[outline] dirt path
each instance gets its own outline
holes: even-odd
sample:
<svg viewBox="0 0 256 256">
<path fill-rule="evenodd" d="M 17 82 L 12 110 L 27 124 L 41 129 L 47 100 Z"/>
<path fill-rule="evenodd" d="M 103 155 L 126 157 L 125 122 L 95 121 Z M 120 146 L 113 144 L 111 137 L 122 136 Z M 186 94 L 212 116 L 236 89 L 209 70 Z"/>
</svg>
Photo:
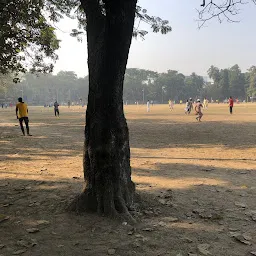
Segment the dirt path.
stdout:
<svg viewBox="0 0 256 256">
<path fill-rule="evenodd" d="M 150 113 L 146 113 L 145 107 L 129 106 L 125 109 L 130 129 L 133 177 L 143 201 L 143 208 L 135 214 L 139 224 L 133 226 L 123 223 L 118 223 L 94 215 L 78 216 L 65 212 L 65 206 L 82 189 L 82 157 L 84 109 L 75 108 L 71 109 L 61 108 L 61 118 L 54 118 L 52 110 L 37 107 L 31 108 L 30 115 L 32 137 L 22 137 L 13 114 L 14 110 L 0 110 L 1 119 L 0 132 L 0 255 L 33 255 L 67 256 L 84 255 L 154 255 L 189 256 L 198 255 L 235 256 L 249 255 L 256 250 L 256 105 L 251 104 L 235 106 L 233 117 L 228 114 L 227 105 L 213 105 L 206 111 L 202 123 L 195 122 L 195 115 L 185 116 L 183 112 L 183 106 L 176 106 L 174 111 L 170 112 L 167 106 L 153 106 Z"/>
</svg>

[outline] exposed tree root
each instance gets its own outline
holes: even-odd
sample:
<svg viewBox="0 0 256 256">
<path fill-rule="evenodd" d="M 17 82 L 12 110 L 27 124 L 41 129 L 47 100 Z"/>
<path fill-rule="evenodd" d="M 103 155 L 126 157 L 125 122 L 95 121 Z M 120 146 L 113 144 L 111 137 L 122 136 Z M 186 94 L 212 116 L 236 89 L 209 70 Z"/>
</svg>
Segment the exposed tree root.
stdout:
<svg viewBox="0 0 256 256">
<path fill-rule="evenodd" d="M 132 224 L 136 223 L 135 219 L 134 219 L 129 211 L 133 208 L 130 200 L 128 205 L 124 198 L 129 198 L 133 197 L 134 191 L 130 191 L 129 189 L 126 190 L 127 194 L 129 190 L 130 194 L 125 197 L 120 193 L 116 193 L 118 194 L 114 196 L 113 189 L 109 189 L 105 190 L 103 194 L 99 194 L 93 193 L 86 188 L 84 192 L 83 192 L 74 199 L 68 207 L 67 210 L 79 214 L 86 212 L 91 213 L 98 213 L 98 214 L 122 221 L 126 221 Z"/>
</svg>

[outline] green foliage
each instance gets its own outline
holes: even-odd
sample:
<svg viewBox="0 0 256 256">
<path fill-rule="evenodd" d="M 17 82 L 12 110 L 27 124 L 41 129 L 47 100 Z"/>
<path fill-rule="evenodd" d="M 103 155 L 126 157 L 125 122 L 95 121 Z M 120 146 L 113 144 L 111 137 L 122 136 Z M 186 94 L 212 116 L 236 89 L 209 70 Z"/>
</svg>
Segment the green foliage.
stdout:
<svg viewBox="0 0 256 256">
<path fill-rule="evenodd" d="M 59 41 L 56 36 L 55 32 L 54 23 L 59 22 L 61 18 L 67 17 L 78 20 L 79 24 L 78 28 L 71 31 L 70 35 L 77 38 L 81 42 L 81 36 L 86 28 L 86 19 L 85 14 L 81 7 L 81 1 L 77 0 L 30 0 L 32 1 L 22 0 L 17 1 L 9 0 L 0 0 L 0 25 L 1 29 L 0 34 L 0 73 L 5 74 L 9 72 L 25 72 L 29 70 L 32 72 L 40 72 L 44 73 L 52 71 L 54 63 L 57 59 L 56 51 L 59 47 Z M 147 15 L 147 11 L 138 6 L 137 9 L 137 18 L 141 21 L 149 24 L 153 32 L 165 34 L 171 30 L 168 21 L 162 20 L 161 18 Z M 134 37 L 140 36 L 144 37 L 148 31 L 139 30 L 139 26 L 134 29 Z M 97 1 L 104 15 L 105 13 L 104 5 L 102 1 Z"/>
<path fill-rule="evenodd" d="M 229 71 L 229 81 L 230 93 L 236 97 L 240 97 L 245 95 L 244 87 L 245 81 L 244 76 L 241 71 L 238 65 L 237 64 L 233 66 L 232 66 Z"/>
<path fill-rule="evenodd" d="M 0 74 L 0 98 L 4 99 L 6 95 L 6 93 L 13 85 L 13 80 L 11 75 L 9 74 Z"/>
<path fill-rule="evenodd" d="M 256 95 L 256 67 L 254 66 L 253 66 L 248 69 L 247 77 L 249 86 L 247 89 L 247 95 L 251 97 L 255 97 Z"/>
<path fill-rule="evenodd" d="M 46 72 L 51 71 L 53 67 L 52 63 L 45 63 L 44 60 L 48 59 L 54 62 L 57 58 L 55 52 L 59 47 L 59 42 L 56 38 L 54 28 L 49 23 L 44 13 L 46 10 L 45 1 L 38 0 L 26 1 L 27 0 L 14 1 L 0 0 L 0 25 L 1 29 L 0 34 L 0 73 L 5 74 L 11 72 L 24 72 L 30 69 L 37 72 Z"/>
<path fill-rule="evenodd" d="M 208 70 L 207 72 L 210 78 L 213 79 L 214 83 L 217 85 L 219 84 L 220 78 L 220 72 L 218 68 L 212 65 Z"/>
<path fill-rule="evenodd" d="M 164 101 L 165 103 L 170 99 L 177 101 L 182 100 L 184 101 L 191 97 L 194 99 L 203 98 L 223 100 L 230 96 L 244 100 L 248 94 L 249 97 L 256 96 L 256 67 L 252 66 L 247 73 L 243 74 L 237 64 L 228 69 L 219 69 L 215 67 L 213 70 L 218 70 L 218 79 L 211 83 L 206 83 L 203 78 L 195 73 L 187 76 L 174 70 L 169 70 L 164 73 L 159 73 L 149 70 L 133 68 L 127 69 L 125 73 L 123 98 L 124 102 L 134 103 L 138 101 L 142 103 L 144 94 L 144 103 L 148 100 L 153 100 L 160 103 Z M 0 98 L 4 98 L 5 93 L 15 101 L 17 97 L 21 96 L 21 90 L 31 104 L 48 104 L 56 100 L 57 96 L 60 103 L 66 103 L 69 99 L 73 102 L 78 102 L 81 97 L 85 103 L 87 99 L 89 87 L 88 77 L 80 78 L 72 71 L 60 71 L 57 75 L 47 74 L 39 75 L 28 73 L 24 75 L 21 82 L 17 84 L 13 84 L 11 76 L 3 76 L 8 83 L 5 82 L 5 87 L 1 86 L 1 75 L 0 78 Z"/>
<path fill-rule="evenodd" d="M 127 102 L 133 103 L 137 101 L 143 102 L 143 93 L 144 95 L 144 102 L 147 100 L 153 100 L 159 102 L 159 103 L 163 101 L 166 102 L 170 99 L 178 101 L 179 99 L 185 100 L 191 97 L 195 98 L 200 96 L 204 83 L 203 78 L 193 73 L 189 76 L 186 76 L 174 70 L 169 70 L 165 73 L 159 73 L 147 70 L 135 69 L 127 69 L 125 78 L 124 87 L 124 101 L 129 101 Z"/>
<path fill-rule="evenodd" d="M 213 84 L 208 86 L 205 90 L 205 94 L 212 95 L 214 95 L 214 99 L 215 98 L 222 100 L 223 100 L 227 98 L 231 95 L 234 97 L 242 99 L 246 99 L 247 83 L 248 85 L 247 79 L 247 75 L 241 72 L 241 70 L 237 64 L 228 69 L 218 69 L 217 67 L 211 66 L 208 71 L 208 73 L 209 77 L 213 80 Z"/>
<path fill-rule="evenodd" d="M 24 99 L 30 103 L 30 104 L 39 105 L 49 104 L 55 101 L 57 98 L 60 103 L 67 102 L 69 100 L 73 102 L 79 102 L 80 98 L 86 100 L 88 94 L 89 86 L 88 78 L 78 78 L 76 74 L 72 71 L 60 71 L 57 75 L 47 74 L 38 74 L 26 73 L 23 77 L 21 82 L 12 86 L 7 88 L 6 92 L 7 98 L 9 98 L 11 102 L 16 102 L 17 98 L 21 96 L 23 90 Z M 4 98 L 4 96 L 0 91 L 0 98 Z"/>
<path fill-rule="evenodd" d="M 153 32 L 156 33 L 160 32 L 162 34 L 166 34 L 172 30 L 171 26 L 169 26 L 169 21 L 161 19 L 160 17 L 156 17 L 154 16 L 148 15 L 147 10 L 139 6 L 137 6 L 136 11 L 136 19 L 138 22 L 138 23 L 137 27 L 134 28 L 133 35 L 136 39 L 139 36 L 144 39 L 145 35 L 149 34 L 148 33 L 148 32 L 144 30 L 140 30 L 140 28 L 139 26 L 141 22 L 143 22 L 149 25 Z"/>
</svg>

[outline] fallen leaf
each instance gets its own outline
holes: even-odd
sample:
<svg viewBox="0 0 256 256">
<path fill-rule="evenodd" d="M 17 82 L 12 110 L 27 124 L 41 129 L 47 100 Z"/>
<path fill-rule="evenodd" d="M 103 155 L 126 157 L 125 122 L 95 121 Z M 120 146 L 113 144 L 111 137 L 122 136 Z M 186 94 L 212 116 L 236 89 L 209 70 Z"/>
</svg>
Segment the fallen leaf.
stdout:
<svg viewBox="0 0 256 256">
<path fill-rule="evenodd" d="M 145 228 L 143 229 L 142 230 L 142 231 L 146 231 L 151 232 L 155 229 L 151 228 Z"/>
<path fill-rule="evenodd" d="M 231 236 L 231 237 L 235 237 L 236 236 L 241 235 L 241 232 L 237 231 L 233 231 L 235 232 L 229 232 Z"/>
<path fill-rule="evenodd" d="M 251 236 L 247 234 L 244 234 L 242 235 L 244 239 L 248 241 L 252 240 L 252 237 Z"/>
<path fill-rule="evenodd" d="M 234 231 L 232 232 L 237 231 L 239 230 L 236 228 L 229 228 L 229 231 Z"/>
<path fill-rule="evenodd" d="M 214 168 L 206 168 L 208 169 L 204 168 L 206 169 L 200 169 L 203 171 L 207 172 L 214 171 Z"/>
<path fill-rule="evenodd" d="M 45 220 L 38 220 L 37 223 L 38 225 L 42 225 L 45 224 L 46 225 L 50 223 L 49 221 Z"/>
<path fill-rule="evenodd" d="M 108 249 L 108 255 L 114 255 L 116 251 L 115 249 Z"/>
<path fill-rule="evenodd" d="M 24 247 L 29 248 L 30 246 L 29 242 L 24 240 L 19 240 L 18 242 L 17 240 L 17 245 Z"/>
<path fill-rule="evenodd" d="M 205 210 L 205 209 L 193 209 L 192 212 L 196 214 L 201 214 L 206 211 Z"/>
<path fill-rule="evenodd" d="M 19 250 L 15 251 L 11 254 L 16 255 L 20 255 L 26 252 L 28 250 L 24 249 Z"/>
<path fill-rule="evenodd" d="M 1 223 L 9 219 L 10 217 L 3 214 L 0 214 L 0 223 Z"/>
<path fill-rule="evenodd" d="M 251 242 L 246 240 L 244 237 L 244 236 L 237 232 L 237 234 L 232 236 L 238 241 L 242 243 L 247 245 L 251 245 Z"/>
<path fill-rule="evenodd" d="M 25 230 L 29 233 L 35 233 L 39 232 L 39 229 L 35 228 L 30 228 Z"/>
<path fill-rule="evenodd" d="M 160 226 L 165 227 L 166 225 L 166 223 L 162 221 L 161 221 L 157 224 Z"/>
<path fill-rule="evenodd" d="M 255 255 L 256 255 L 256 251 L 254 252 L 250 252 L 250 254 Z"/>
<path fill-rule="evenodd" d="M 238 202 L 235 202 L 235 205 L 242 208 L 246 208 L 247 207 L 246 204 Z"/>
<path fill-rule="evenodd" d="M 4 248 L 6 246 L 4 244 L 0 244 L 0 249 Z"/>
<path fill-rule="evenodd" d="M 169 216 L 171 217 L 166 217 L 165 216 L 164 221 L 169 222 L 177 222 L 179 219 L 175 217 L 173 217 Z"/>
<path fill-rule="evenodd" d="M 185 242 L 189 243 L 193 243 L 193 240 L 189 239 L 191 238 L 184 237 Z"/>
<path fill-rule="evenodd" d="M 210 245 L 208 244 L 199 244 L 197 248 L 198 248 L 198 251 L 202 254 L 208 256 L 206 255 L 211 255 L 211 254 L 208 249 L 210 248 Z"/>
<path fill-rule="evenodd" d="M 162 199 L 157 200 L 163 205 L 166 205 L 167 201 L 166 200 L 161 198 Z"/>
<path fill-rule="evenodd" d="M 150 215 L 155 213 L 152 211 L 145 210 L 142 212 L 146 215 Z"/>
<path fill-rule="evenodd" d="M 167 192 L 161 192 L 161 195 L 160 193 L 159 197 L 164 199 L 168 199 L 172 198 L 172 191 L 171 190 Z"/>
</svg>

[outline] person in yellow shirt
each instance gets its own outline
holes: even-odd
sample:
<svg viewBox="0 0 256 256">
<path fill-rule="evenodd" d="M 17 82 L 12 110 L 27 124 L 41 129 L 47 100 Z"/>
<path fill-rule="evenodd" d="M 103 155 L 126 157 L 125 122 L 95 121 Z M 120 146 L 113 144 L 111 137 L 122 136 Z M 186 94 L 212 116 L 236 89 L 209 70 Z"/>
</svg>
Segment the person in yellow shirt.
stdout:
<svg viewBox="0 0 256 256">
<path fill-rule="evenodd" d="M 28 137 L 32 135 L 29 133 L 29 124 L 28 113 L 28 109 L 27 104 L 23 102 L 22 97 L 18 98 L 18 103 L 16 105 L 16 114 L 17 118 L 19 121 L 21 130 L 24 136 L 25 136 L 25 133 L 23 125 L 23 120 L 25 123 Z"/>
</svg>

